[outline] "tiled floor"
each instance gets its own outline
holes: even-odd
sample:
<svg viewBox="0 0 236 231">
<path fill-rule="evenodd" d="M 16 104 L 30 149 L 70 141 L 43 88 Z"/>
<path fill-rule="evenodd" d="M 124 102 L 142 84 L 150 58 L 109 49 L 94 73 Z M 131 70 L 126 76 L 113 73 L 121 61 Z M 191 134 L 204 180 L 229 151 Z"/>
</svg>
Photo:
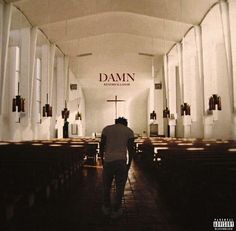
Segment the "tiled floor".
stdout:
<svg viewBox="0 0 236 231">
<path fill-rule="evenodd" d="M 122 217 L 116 220 L 104 217 L 101 211 L 102 201 L 102 168 L 99 164 L 95 165 L 87 163 L 78 175 L 71 182 L 67 190 L 61 193 L 55 198 L 43 204 L 36 205 L 32 210 L 18 218 L 8 226 L 8 230 L 39 231 L 44 231 L 48 230 L 53 231 L 63 230 L 63 231 L 86 230 L 112 230 L 130 230 L 149 230 L 174 231 L 191 230 L 179 224 L 173 217 L 172 211 L 168 210 L 164 200 L 160 195 L 156 181 L 146 176 L 140 168 L 134 163 L 129 173 L 129 177 L 126 185 L 123 205 L 124 213 Z M 114 192 L 114 185 L 112 191 Z"/>
</svg>

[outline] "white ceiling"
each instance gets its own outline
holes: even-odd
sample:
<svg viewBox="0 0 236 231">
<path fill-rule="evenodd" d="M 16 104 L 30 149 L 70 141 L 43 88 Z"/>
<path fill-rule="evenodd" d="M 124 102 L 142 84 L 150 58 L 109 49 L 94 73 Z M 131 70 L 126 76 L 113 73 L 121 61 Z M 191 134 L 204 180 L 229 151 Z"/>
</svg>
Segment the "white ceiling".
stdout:
<svg viewBox="0 0 236 231">
<path fill-rule="evenodd" d="M 51 41 L 59 45 L 66 54 L 74 56 L 80 53 L 80 42 L 86 39 L 93 41 L 92 37 L 101 36 L 105 34 L 121 34 L 129 38 L 133 37 L 133 40 L 153 40 L 153 54 L 162 54 L 167 51 L 174 43 L 180 41 L 186 32 L 191 26 L 199 23 L 208 9 L 218 0 L 137 0 L 45 0 L 4 0 L 7 2 L 11 2 L 24 13 L 32 25 L 37 26 L 42 29 Z M 141 43 L 139 47 L 140 52 L 145 52 L 149 43 Z"/>
<path fill-rule="evenodd" d="M 69 55 L 70 59 L 70 64 L 75 74 L 80 78 L 79 74 L 78 59 L 77 55 L 85 53 L 93 53 L 93 55 L 107 55 L 116 53 L 127 55 L 137 55 L 141 52 L 155 55 L 156 60 L 162 60 L 161 56 L 171 48 L 175 43 L 180 41 L 191 26 L 198 24 L 209 9 L 217 0 L 4 0 L 12 3 L 23 12 L 33 26 L 37 26 L 46 34 L 50 41 L 55 42 L 65 55 Z M 90 89 L 89 84 L 85 84 L 86 81 L 91 81 L 91 79 L 82 80 L 87 98 L 91 98 L 91 91 L 98 93 L 94 88 Z M 111 90 L 105 97 L 112 94 Z M 15 22 L 19 22 L 16 17 Z M 89 76 L 86 78 L 94 78 Z"/>
</svg>

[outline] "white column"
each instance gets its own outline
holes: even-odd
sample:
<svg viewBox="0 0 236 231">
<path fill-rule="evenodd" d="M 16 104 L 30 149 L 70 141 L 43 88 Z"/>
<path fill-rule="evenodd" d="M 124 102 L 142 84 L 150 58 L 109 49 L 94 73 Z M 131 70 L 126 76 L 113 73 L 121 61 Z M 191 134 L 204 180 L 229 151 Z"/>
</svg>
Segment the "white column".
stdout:
<svg viewBox="0 0 236 231">
<path fill-rule="evenodd" d="M 50 52 L 49 69 L 49 79 L 50 83 L 49 94 L 49 99 L 50 105 L 51 105 L 53 109 L 52 113 L 52 117 L 50 120 L 50 138 L 54 138 L 55 136 L 55 125 L 56 127 L 55 120 L 56 116 L 55 111 L 56 113 L 55 108 L 56 110 L 55 100 L 53 96 L 55 95 L 53 91 L 57 90 L 56 89 L 54 85 L 55 85 L 54 72 L 55 58 L 55 54 L 56 48 L 55 44 L 50 44 Z"/>
<path fill-rule="evenodd" d="M 228 1 L 229 5 L 229 9 L 230 27 L 230 32 L 231 38 L 230 36 L 232 52 L 232 56 L 233 74 L 232 72 L 233 78 L 233 85 L 234 103 L 234 111 L 236 110 L 236 19 L 235 21 L 236 15 L 236 1 L 234 0 L 230 0 Z M 232 127 L 233 133 L 233 139 L 236 139 L 236 116 L 234 112 L 233 121 L 233 125 Z"/>
<path fill-rule="evenodd" d="M 201 111 L 200 115 L 204 116 L 205 115 L 204 98 L 204 80 L 203 63 L 203 56 L 202 41 L 201 36 L 202 38 L 201 32 L 201 28 L 200 26 L 196 26 L 194 27 L 195 35 L 195 40 L 197 53 L 198 67 L 198 73 L 199 89 L 200 93 L 198 94 L 199 98 L 199 107 Z M 204 119 L 202 118 L 201 118 L 202 120 Z"/>
<path fill-rule="evenodd" d="M 165 77 L 167 80 L 168 86 L 166 94 L 168 99 L 168 104 L 167 104 L 170 111 L 170 119 L 168 119 L 168 123 L 170 131 L 170 135 L 171 137 L 175 137 L 176 135 L 176 118 L 177 114 L 176 107 L 176 81 L 177 75 L 180 73 L 176 72 L 179 70 L 176 68 L 178 65 L 178 57 L 177 48 L 178 47 L 174 46 L 167 56 L 168 61 L 165 65 L 167 66 L 167 73 L 164 74 L 167 75 L 167 79 L 165 75 Z M 166 62 L 167 60 L 165 59 L 164 61 Z"/>
<path fill-rule="evenodd" d="M 35 88 L 35 71 L 36 53 L 37 39 L 38 33 L 38 29 L 37 27 L 33 27 L 31 30 L 31 34 L 30 51 L 30 87 L 29 104 L 29 117 L 32 118 L 33 104 L 33 99 Z"/>
<path fill-rule="evenodd" d="M 53 84 L 54 80 L 54 70 L 55 58 L 55 54 L 56 48 L 55 44 L 50 44 L 50 52 L 49 69 L 49 85 L 50 83 L 49 92 L 49 102 L 51 106 L 53 102 L 53 92 L 54 88 Z"/>
<path fill-rule="evenodd" d="M 153 81 L 149 89 L 148 105 L 147 112 L 147 122 L 148 132 L 148 136 L 150 136 L 150 124 L 155 122 L 156 121 L 150 120 L 150 112 L 151 114 L 154 109 L 155 111 L 154 96 L 154 83 Z"/>
<path fill-rule="evenodd" d="M 233 84 L 234 102 L 234 111 L 236 108 L 236 19 L 235 21 L 236 13 L 236 1 L 234 0 L 229 0 L 229 8 L 230 26 L 230 33 L 231 37 L 230 38 L 231 42 L 232 56 L 232 63 L 233 69 L 232 67 L 233 74 L 232 72 L 233 78 Z M 235 140 L 236 138 L 236 131 L 234 128 L 235 134 Z"/>
<path fill-rule="evenodd" d="M 28 123 L 29 109 L 30 102 L 29 104 L 30 98 L 30 87 L 29 83 L 30 77 L 30 65 L 29 67 L 30 61 L 30 42 L 31 44 L 30 37 L 30 30 L 32 30 L 28 27 L 20 30 L 21 41 L 20 52 L 20 95 L 22 95 L 22 97 L 26 99 L 25 102 L 25 115 L 21 120 L 21 125 L 22 123 L 25 127 Z"/>
<path fill-rule="evenodd" d="M 182 52 L 183 52 L 182 48 L 182 44 L 181 43 L 177 43 L 176 47 L 177 45 L 178 61 L 179 66 L 178 64 L 179 77 L 180 91 L 180 104 L 183 103 L 183 56 Z"/>
<path fill-rule="evenodd" d="M 0 74 L 1 74 L 2 58 L 2 53 L 3 37 L 3 29 L 4 13 L 4 2 L 1 2 L 0 0 Z M 0 78 L 0 84 L 1 82 L 1 76 Z M 1 83 L 0 86 L 1 88 Z M 1 101 L 0 104 L 1 106 Z"/>
<path fill-rule="evenodd" d="M 170 114 L 173 114 L 176 120 L 176 83 L 176 79 L 179 73 L 177 68 L 178 66 L 178 57 L 177 48 L 175 45 L 168 55 L 168 93 L 167 91 L 168 97 L 168 106 L 170 110 Z"/>
<path fill-rule="evenodd" d="M 42 100 L 42 105 L 43 105 L 50 102 L 47 102 L 47 95 L 49 92 L 49 45 L 46 44 L 42 46 L 42 80 L 41 84 L 42 94 L 41 98 Z"/>
<path fill-rule="evenodd" d="M 64 99 L 65 93 L 65 85 L 64 66 L 64 57 L 57 57 L 56 61 L 57 63 L 57 111 L 57 116 L 60 117 L 61 115 L 61 110 L 63 110 L 65 103 L 65 97 Z"/>
<path fill-rule="evenodd" d="M 168 106 L 169 102 L 169 98 L 167 97 L 169 97 L 168 93 L 169 89 L 168 91 L 169 87 L 168 82 L 168 56 L 166 55 L 164 55 L 164 81 L 165 91 L 166 101 L 168 101 L 163 103 L 165 104 L 163 105 Z"/>
<path fill-rule="evenodd" d="M 176 82 L 176 111 L 177 115 L 176 128 L 176 137 L 183 137 L 184 135 L 184 129 L 183 118 L 181 115 L 180 107 L 184 100 L 183 101 L 184 96 L 183 85 L 184 84 L 183 79 L 183 47 L 181 43 L 177 43 L 176 45 L 178 58 L 178 73 L 175 74 L 177 75 Z"/>
<path fill-rule="evenodd" d="M 160 89 L 155 89 L 155 108 L 157 116 L 158 128 L 158 134 L 160 135 L 164 135 L 164 125 L 163 114 L 163 110 L 165 103 L 163 99 L 165 99 L 164 91 L 164 83 L 163 68 L 164 67 L 160 68 L 157 74 L 156 79 L 156 83 L 162 83 L 162 88 Z"/>
<path fill-rule="evenodd" d="M 163 110 L 165 107 L 169 107 L 168 90 L 168 57 L 165 53 L 163 62 L 164 64 L 164 71 L 163 84 L 164 82 L 163 87 Z M 164 135 L 167 136 L 168 134 L 168 119 L 164 118 L 163 119 Z"/>
<path fill-rule="evenodd" d="M 8 52 L 9 38 L 10 34 L 10 30 L 12 14 L 12 5 L 11 3 L 5 5 L 3 11 L 3 16 L 2 35 L 2 41 L 1 62 L 1 85 L 1 92 L 0 90 L 1 97 L 0 114 L 2 114 L 4 104 L 5 100 L 4 96 L 5 94 L 5 90 L 6 74 L 7 64 Z"/>
<path fill-rule="evenodd" d="M 42 109 L 42 104 L 39 113 L 39 104 L 37 103 L 37 99 L 40 100 L 41 100 L 41 95 L 40 95 L 42 90 L 39 90 L 38 83 L 37 79 L 42 79 L 41 74 L 42 74 L 41 71 L 41 59 L 37 57 L 35 61 L 35 69 L 33 79 L 33 90 L 31 91 L 32 93 L 32 102 L 31 100 L 32 105 L 31 118 L 33 133 L 33 139 L 39 139 L 39 131 L 41 115 Z"/>
<path fill-rule="evenodd" d="M 169 101 L 170 119 L 168 120 L 168 124 L 170 128 L 170 135 L 171 137 L 175 137 L 176 135 L 176 131 L 175 133 L 176 127 L 176 114 L 177 116 L 176 109 L 176 66 L 172 64 L 168 68 L 169 87 L 169 91 L 168 93 L 169 97 Z"/>
<path fill-rule="evenodd" d="M 209 106 L 208 102 L 211 95 L 217 93 L 217 83 L 216 62 L 216 49 L 215 42 L 210 35 L 214 36 L 210 33 L 206 33 L 210 30 L 211 26 L 209 24 L 208 20 L 207 23 L 202 26 L 202 53 L 204 60 L 204 70 L 203 68 L 204 76 L 204 112 L 205 112 L 204 117 L 204 138 L 213 138 L 213 134 L 214 122 L 213 114 L 208 114 L 208 110 Z M 211 32 L 213 33 L 213 31 L 216 33 L 213 29 Z M 200 49 L 199 52 L 200 54 Z"/>
<path fill-rule="evenodd" d="M 1 2 L 0 5 L 0 96 L 2 96 L 1 93 L 1 89 L 2 73 L 2 68 L 1 70 L 2 64 L 2 54 L 3 38 L 3 29 L 4 13 L 4 2 Z M 1 104 L 1 100 L 0 103 L 0 128 L 1 126 L 0 131 L 0 140 L 4 139 L 2 137 L 3 126 L 2 128 L 2 121 Z"/>
<path fill-rule="evenodd" d="M 151 85 L 149 89 L 149 101 L 148 116 L 148 120 L 150 123 L 150 113 L 155 109 L 154 98 L 154 81 L 151 81 Z"/>
<path fill-rule="evenodd" d="M 65 84 L 64 82 L 65 90 L 65 95 L 64 97 L 66 101 L 69 101 L 69 92 L 68 87 L 69 89 L 69 57 L 67 56 L 65 56 L 64 65 L 64 80 Z"/>
<path fill-rule="evenodd" d="M 175 66 L 171 66 L 170 65 L 168 74 L 169 80 L 169 89 L 168 93 L 169 97 L 168 96 L 169 100 L 169 105 L 170 113 L 176 115 L 176 70 Z"/>
<path fill-rule="evenodd" d="M 171 81 L 171 84 L 169 86 L 169 93 L 168 91 L 169 97 L 169 102 L 170 118 L 168 121 L 168 123 L 170 131 L 170 137 L 175 137 L 176 135 L 176 114 L 177 116 L 176 109 L 176 70 L 175 66 L 171 66 L 168 74 L 169 80 L 169 84 Z"/>
<path fill-rule="evenodd" d="M 233 84 L 234 86 L 233 79 L 233 74 L 232 55 L 232 51 L 230 33 L 230 27 L 229 14 L 228 3 L 226 2 L 220 1 L 220 9 L 221 17 L 222 29 L 224 40 L 224 41 L 226 56 L 228 77 L 229 89 L 228 88 L 230 99 L 230 107 L 233 113 L 234 109 L 234 98 L 235 96 L 233 90 Z"/>
<path fill-rule="evenodd" d="M 21 140 L 21 136 L 19 120 L 19 114 L 21 113 L 16 112 L 12 112 L 12 99 L 17 95 L 18 83 L 18 75 L 20 68 L 20 48 L 18 47 L 9 47 L 8 66 L 9 66 L 8 73 L 8 77 L 6 80 L 7 91 L 6 92 L 7 97 L 5 102 L 3 114 L 5 118 L 8 118 L 8 121 L 5 120 L 3 127 L 6 126 L 4 130 L 8 132 L 4 132 L 4 138 L 8 139 L 12 141 L 19 141 Z"/>
<path fill-rule="evenodd" d="M 58 138 L 62 138 L 63 136 L 63 128 L 64 120 L 62 119 L 61 112 L 63 109 L 65 105 L 65 72 L 64 67 L 65 69 L 64 61 L 65 61 L 64 57 L 59 57 L 56 59 L 57 63 L 57 109 L 56 107 L 57 115 L 57 120 L 56 127 L 58 130 Z"/>
<path fill-rule="evenodd" d="M 50 103 L 48 102 L 47 101 L 47 95 L 49 92 L 49 44 L 46 44 L 41 47 L 42 52 L 42 70 L 41 89 L 42 89 L 41 93 L 41 97 L 42 107 L 47 103 Z M 44 139 L 49 139 L 50 137 L 50 117 L 46 117 L 45 119 L 43 116 L 39 131 L 39 138 Z M 41 109 L 42 111 L 42 108 Z"/>
</svg>

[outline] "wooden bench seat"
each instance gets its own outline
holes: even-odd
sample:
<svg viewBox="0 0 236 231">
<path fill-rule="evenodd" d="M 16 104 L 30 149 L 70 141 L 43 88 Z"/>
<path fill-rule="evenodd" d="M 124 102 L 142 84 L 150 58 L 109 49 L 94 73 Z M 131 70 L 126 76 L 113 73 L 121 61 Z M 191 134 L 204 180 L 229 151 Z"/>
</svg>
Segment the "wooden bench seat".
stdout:
<svg viewBox="0 0 236 231">
<path fill-rule="evenodd" d="M 49 189 L 55 187 L 51 184 L 62 184 L 76 172 L 82 163 L 84 158 L 85 146 L 81 144 L 80 145 L 68 142 L 62 143 L 57 143 L 54 141 L 39 141 L 35 142 L 5 143 L 0 143 L 0 183 L 1 181 L 0 200 L 1 205 L 0 211 L 5 210 L 9 210 L 9 205 L 15 205 L 23 200 L 29 200 L 30 196 L 34 195 L 40 191 L 44 193 L 46 197 L 49 196 Z M 7 217 L 5 212 L 5 218 Z"/>
<path fill-rule="evenodd" d="M 156 179 L 164 195 L 166 195 L 171 206 L 176 206 L 177 209 L 187 210 L 190 204 L 192 209 L 202 211 L 212 210 L 216 207 L 222 208 L 223 203 L 226 209 L 231 204 L 236 204 L 236 146 L 235 141 L 212 140 L 190 139 L 178 139 L 154 138 L 147 144 L 144 142 L 137 144 L 137 151 L 142 155 L 141 162 L 146 168 Z"/>
</svg>

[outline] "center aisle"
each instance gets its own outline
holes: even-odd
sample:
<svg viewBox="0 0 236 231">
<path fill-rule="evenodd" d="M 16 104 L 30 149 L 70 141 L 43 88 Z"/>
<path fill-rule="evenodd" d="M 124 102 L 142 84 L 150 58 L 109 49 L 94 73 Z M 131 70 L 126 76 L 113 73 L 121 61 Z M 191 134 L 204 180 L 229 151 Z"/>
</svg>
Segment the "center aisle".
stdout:
<svg viewBox="0 0 236 231">
<path fill-rule="evenodd" d="M 123 205 L 124 214 L 121 218 L 114 220 L 104 217 L 101 210 L 102 204 L 102 166 L 98 163 L 95 165 L 86 163 L 78 174 L 71 182 L 67 190 L 60 194 L 55 198 L 41 205 L 36 205 L 34 209 L 29 214 L 25 214 L 14 221 L 9 230 L 40 231 L 45 231 L 49 230 L 54 231 L 63 230 L 63 231 L 86 230 L 123 230 L 149 230 L 172 231 L 185 230 L 172 221 L 168 211 L 156 188 L 155 182 L 151 182 L 150 178 L 146 178 L 141 169 L 134 162 L 129 172 L 129 177 L 125 189 Z M 112 195 L 114 195 L 114 186 L 113 184 Z"/>
</svg>

